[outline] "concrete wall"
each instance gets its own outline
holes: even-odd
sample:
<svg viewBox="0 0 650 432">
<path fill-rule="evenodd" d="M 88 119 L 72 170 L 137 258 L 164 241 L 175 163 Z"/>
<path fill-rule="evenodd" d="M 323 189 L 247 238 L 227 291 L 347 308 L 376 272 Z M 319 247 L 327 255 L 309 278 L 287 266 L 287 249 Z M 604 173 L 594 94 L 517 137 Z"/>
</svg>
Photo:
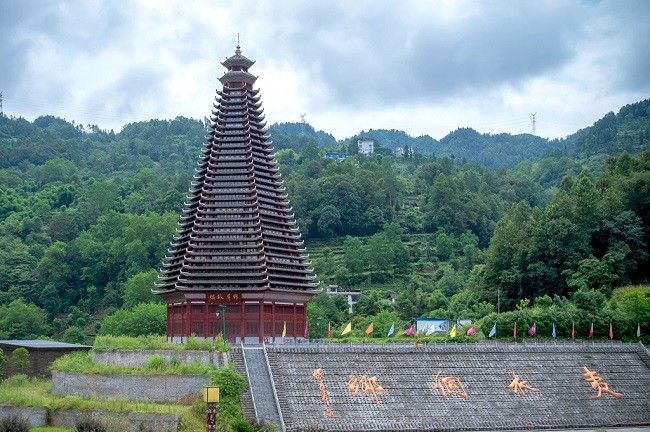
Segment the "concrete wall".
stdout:
<svg viewBox="0 0 650 432">
<path fill-rule="evenodd" d="M 24 407 L 4 404 L 0 404 L 0 419 L 3 419 L 7 417 L 14 416 L 20 417 L 28 421 L 30 427 L 38 427 L 46 425 L 48 414 L 46 407 Z"/>
<path fill-rule="evenodd" d="M 52 378 L 53 386 L 53 393 L 59 395 L 95 396 L 99 398 L 122 397 L 134 400 L 144 400 L 166 402 L 174 402 L 200 393 L 202 388 L 209 383 L 209 376 L 205 375 L 114 375 L 91 374 L 63 372 L 53 372 Z"/>
<path fill-rule="evenodd" d="M 98 350 L 92 352 L 93 362 L 124 366 L 142 367 L 155 355 L 162 356 L 168 364 L 175 358 L 182 363 L 189 363 L 196 361 L 203 365 L 212 364 L 218 368 L 222 366 L 224 361 L 222 352 L 216 351 L 171 350 L 170 350 Z"/>
</svg>

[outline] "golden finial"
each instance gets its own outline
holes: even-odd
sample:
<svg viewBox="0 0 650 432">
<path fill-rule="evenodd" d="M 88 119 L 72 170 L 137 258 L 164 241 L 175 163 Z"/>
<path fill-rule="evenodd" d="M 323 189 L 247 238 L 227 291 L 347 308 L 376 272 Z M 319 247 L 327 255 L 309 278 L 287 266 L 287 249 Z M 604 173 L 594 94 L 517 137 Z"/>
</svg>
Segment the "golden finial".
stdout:
<svg viewBox="0 0 650 432">
<path fill-rule="evenodd" d="M 239 34 L 238 32 L 238 40 L 235 52 L 237 54 L 241 54 L 241 50 L 240 43 L 239 38 L 240 40 Z"/>
</svg>

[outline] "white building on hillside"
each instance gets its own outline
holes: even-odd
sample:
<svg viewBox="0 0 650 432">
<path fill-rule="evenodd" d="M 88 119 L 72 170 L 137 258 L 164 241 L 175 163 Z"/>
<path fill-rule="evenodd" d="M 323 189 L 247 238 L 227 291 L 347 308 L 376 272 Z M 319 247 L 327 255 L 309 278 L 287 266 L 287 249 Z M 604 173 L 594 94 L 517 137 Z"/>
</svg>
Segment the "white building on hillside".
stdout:
<svg viewBox="0 0 650 432">
<path fill-rule="evenodd" d="M 358 140 L 358 150 L 359 154 L 368 155 L 369 155 L 373 154 L 374 150 L 374 142 L 371 140 Z"/>
</svg>

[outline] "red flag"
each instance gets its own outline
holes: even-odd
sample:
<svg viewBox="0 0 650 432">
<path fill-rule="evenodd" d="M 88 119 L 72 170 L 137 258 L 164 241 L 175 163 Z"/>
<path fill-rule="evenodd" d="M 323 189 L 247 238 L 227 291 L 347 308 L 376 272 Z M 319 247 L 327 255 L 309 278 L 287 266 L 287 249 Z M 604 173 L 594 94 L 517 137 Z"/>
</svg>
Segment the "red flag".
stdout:
<svg viewBox="0 0 650 432">
<path fill-rule="evenodd" d="M 331 339 L 331 322 L 328 322 L 328 328 L 327 337 Z"/>
<path fill-rule="evenodd" d="M 613 339 L 614 335 L 613 334 L 613 329 L 612 324 L 610 321 L 609 334 L 610 339 Z"/>
<path fill-rule="evenodd" d="M 573 341 L 575 338 L 575 332 L 574 323 L 572 323 L 571 337 Z"/>
<path fill-rule="evenodd" d="M 514 338 L 516 341 L 517 335 L 517 327 L 516 323 L 514 324 L 513 333 Z"/>
<path fill-rule="evenodd" d="M 589 336 L 587 337 L 592 338 L 594 333 L 593 327 L 593 323 L 592 323 L 590 328 L 589 335 Z"/>
<path fill-rule="evenodd" d="M 467 336 L 471 336 L 472 334 L 476 332 L 476 326 L 474 323 L 471 328 L 467 330 L 466 334 Z"/>
</svg>

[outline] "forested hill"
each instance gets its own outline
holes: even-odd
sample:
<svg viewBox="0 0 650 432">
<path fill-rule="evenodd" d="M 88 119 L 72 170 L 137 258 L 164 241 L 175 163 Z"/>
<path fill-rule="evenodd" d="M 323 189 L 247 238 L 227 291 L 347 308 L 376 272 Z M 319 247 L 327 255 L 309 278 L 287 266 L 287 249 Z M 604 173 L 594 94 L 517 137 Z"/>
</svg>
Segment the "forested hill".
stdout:
<svg viewBox="0 0 650 432">
<path fill-rule="evenodd" d="M 406 148 L 425 154 L 433 154 L 439 156 L 447 156 L 494 169 L 503 168 L 510 168 L 525 160 L 538 160 L 549 154 L 566 153 L 565 144 L 558 140 L 550 140 L 529 134 L 513 135 L 504 133 L 495 135 L 489 134 L 482 134 L 470 128 L 459 128 L 438 141 L 427 135 L 414 138 L 402 131 L 392 130 L 371 130 L 359 133 L 360 137 L 373 139 L 382 146 L 394 150 L 399 147 Z"/>
<path fill-rule="evenodd" d="M 356 325 L 379 314 L 390 313 L 374 322 L 406 322 L 416 315 L 487 318 L 497 298 L 508 311 L 543 297 L 567 311 L 566 296 L 596 288 L 598 295 L 575 296 L 599 315 L 616 287 L 649 280 L 650 232 L 648 193 L 650 186 L 650 150 L 634 155 L 617 153 L 616 137 L 647 126 L 648 112 L 636 104 L 615 116 L 617 133 L 601 145 L 608 160 L 590 171 L 570 154 L 522 162 L 512 169 L 489 169 L 456 153 L 454 158 L 417 152 L 404 157 L 393 157 L 383 141 L 381 151 L 371 157 L 354 155 L 341 162 L 323 157 L 325 152 L 356 148 L 356 141 L 340 142 L 304 123 L 270 126 L 285 184 L 320 280 L 367 292 L 355 313 Z M 150 292 L 175 229 L 199 156 L 207 126 L 201 121 L 185 118 L 129 123 L 118 133 L 45 115 L 30 121 L 0 115 L 0 339 L 34 338 L 44 335 L 79 343 L 99 330 L 99 322 L 107 311 L 134 308 L 138 303 L 156 301 Z M 478 142 L 502 139 L 462 129 L 435 144 L 457 148 Z M 326 316 L 336 325 L 348 320 L 345 310 L 332 309 L 326 297 L 309 304 L 328 309 L 310 311 L 310 316 Z M 583 153 L 591 136 L 607 138 L 600 123 L 611 123 L 609 117 L 572 137 Z M 379 301 L 391 293 L 403 293 L 394 305 Z M 645 130 L 634 135 L 646 145 L 650 134 Z M 650 323 L 650 318 L 628 318 L 633 322 Z M 593 315 L 586 314 L 583 322 L 593 322 Z M 160 314 L 164 329 L 164 306 Z"/>
<path fill-rule="evenodd" d="M 311 142 L 320 147 L 325 146 L 336 146 L 336 140 L 331 134 L 321 131 L 317 131 L 310 125 L 306 123 L 276 123 L 269 126 L 269 132 L 275 148 L 278 149 L 291 149 L 299 153 L 307 143 Z"/>
<path fill-rule="evenodd" d="M 362 131 L 356 136 L 346 140 L 353 140 L 358 137 L 372 139 L 382 147 L 395 151 L 398 147 L 411 149 L 424 154 L 433 154 L 439 156 L 448 156 L 491 168 L 510 168 L 525 160 L 536 161 L 548 155 L 558 156 L 571 155 L 580 163 L 594 169 L 599 167 L 607 157 L 626 151 L 632 154 L 641 153 L 650 139 L 650 99 L 623 106 L 617 114 L 610 112 L 591 126 L 578 131 L 564 139 L 556 139 L 550 140 L 529 134 L 512 135 L 507 133 L 495 134 L 482 134 L 471 128 L 460 128 L 450 133 L 438 141 L 427 135 L 417 137 L 413 137 L 402 131 L 397 130 L 371 129 L 366 132 Z"/>
<path fill-rule="evenodd" d="M 573 156 L 580 162 L 593 168 L 598 166 L 605 160 L 607 156 L 616 154 L 626 151 L 632 154 L 641 153 L 650 141 L 650 98 L 636 103 L 626 105 L 620 109 L 618 113 L 609 112 L 592 126 L 579 131 L 566 139 L 571 145 Z"/>
</svg>

